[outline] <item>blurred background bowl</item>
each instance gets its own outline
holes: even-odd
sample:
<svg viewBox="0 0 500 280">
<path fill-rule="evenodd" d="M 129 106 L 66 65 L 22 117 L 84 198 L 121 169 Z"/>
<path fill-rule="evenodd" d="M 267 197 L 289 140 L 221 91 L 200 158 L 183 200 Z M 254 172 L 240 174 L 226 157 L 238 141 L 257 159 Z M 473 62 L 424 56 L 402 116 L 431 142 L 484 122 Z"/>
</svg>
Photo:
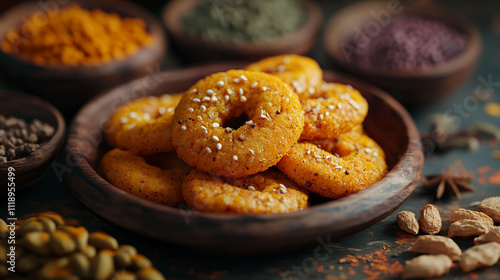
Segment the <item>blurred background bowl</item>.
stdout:
<svg viewBox="0 0 500 280">
<path fill-rule="evenodd" d="M 123 60 L 116 60 L 97 66 L 64 66 L 38 65 L 6 53 L 0 50 L 0 71 L 6 84 L 11 87 L 39 96 L 49 101 L 64 112 L 72 112 L 93 96 L 105 90 L 145 75 L 154 73 L 159 68 L 160 64 L 166 53 L 167 44 L 163 28 L 157 19 L 149 12 L 137 5 L 129 2 L 99 1 L 85 1 L 71 1 L 70 4 L 79 4 L 82 8 L 93 9 L 100 9 L 106 12 L 113 12 L 123 17 L 139 18 L 145 21 L 149 33 L 155 38 L 153 43 L 147 47 L 141 48 L 138 52 Z M 27 17 L 38 11 L 47 16 L 48 12 L 37 2 L 25 2 L 17 5 L 6 11 L 0 19 L 0 37 L 2 41 L 8 31 L 20 27 Z"/>
<path fill-rule="evenodd" d="M 64 119 L 59 111 L 53 106 L 47 102 L 37 97 L 19 92 L 0 90 L 0 113 L 7 117 L 14 117 L 31 121 L 36 118 L 42 122 L 50 124 L 55 130 L 52 138 L 38 149 L 26 157 L 2 163 L 0 163 L 0 173 L 2 176 L 0 179 L 0 190 L 5 191 L 7 188 L 8 179 L 7 175 L 9 166 L 15 168 L 15 184 L 17 189 L 26 185 L 33 181 L 42 175 L 52 163 L 57 153 L 62 146 L 65 134 L 66 128 Z"/>
<path fill-rule="evenodd" d="M 188 61 L 246 60 L 248 61 L 261 59 L 265 57 L 291 53 L 304 55 L 308 53 L 316 43 L 317 35 L 323 19 L 321 11 L 314 1 L 307 0 L 301 1 L 307 12 L 307 21 L 304 26 L 294 32 L 285 35 L 265 42 L 245 42 L 237 43 L 208 41 L 200 37 L 194 37 L 185 33 L 182 26 L 181 20 L 184 15 L 196 7 L 200 0 L 171 0 L 165 7 L 162 14 L 162 19 L 175 47 L 179 54 Z"/>
<path fill-rule="evenodd" d="M 462 31 L 468 38 L 467 46 L 460 54 L 450 60 L 427 69 L 410 71 L 406 70 L 392 70 L 372 68 L 363 68 L 353 63 L 349 63 L 341 48 L 341 44 L 349 41 L 355 33 L 355 27 L 363 28 L 369 21 L 375 21 L 374 12 L 388 10 L 389 1 L 365 1 L 348 6 L 336 13 L 329 21 L 325 30 L 324 39 L 325 48 L 333 60 L 335 65 L 348 72 L 364 79 L 384 89 L 391 94 L 404 105 L 411 106 L 431 103 L 444 98 L 455 92 L 456 89 L 466 81 L 474 69 L 481 50 L 481 41 L 479 33 L 472 23 L 456 12 L 440 5 L 423 1 L 406 5 L 398 15 L 415 16 L 431 19 L 446 23 L 450 26 Z"/>
</svg>

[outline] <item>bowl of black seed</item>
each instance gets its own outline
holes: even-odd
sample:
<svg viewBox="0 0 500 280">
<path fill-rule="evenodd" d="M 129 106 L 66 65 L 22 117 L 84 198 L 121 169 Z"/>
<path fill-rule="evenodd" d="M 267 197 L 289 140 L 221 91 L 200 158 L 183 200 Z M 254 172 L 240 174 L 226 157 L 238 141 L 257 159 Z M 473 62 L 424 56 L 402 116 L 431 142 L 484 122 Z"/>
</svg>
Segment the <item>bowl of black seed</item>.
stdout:
<svg viewBox="0 0 500 280">
<path fill-rule="evenodd" d="M 470 21 L 455 11 L 434 3 L 421 2 L 366 1 L 345 7 L 335 14 L 329 21 L 325 30 L 324 39 L 325 46 L 335 66 L 364 79 L 384 89 L 406 106 L 427 104 L 443 99 L 452 94 L 468 79 L 474 69 L 481 50 L 481 39 L 478 31 Z"/>
<path fill-rule="evenodd" d="M 0 174 L 3 174 L 0 180 L 0 189 L 15 188 L 23 187 L 42 175 L 50 165 L 57 153 L 61 148 L 65 132 L 65 122 L 61 114 L 55 107 L 39 98 L 27 94 L 11 91 L 0 91 Z"/>
<path fill-rule="evenodd" d="M 250 1 L 238 0 L 172 0 L 165 7 L 162 14 L 162 20 L 174 44 L 175 50 L 187 61 L 253 60 L 257 60 L 265 57 L 291 53 L 304 55 L 308 53 L 314 45 L 323 19 L 322 14 L 317 4 L 311 0 L 254 0 Z"/>
</svg>

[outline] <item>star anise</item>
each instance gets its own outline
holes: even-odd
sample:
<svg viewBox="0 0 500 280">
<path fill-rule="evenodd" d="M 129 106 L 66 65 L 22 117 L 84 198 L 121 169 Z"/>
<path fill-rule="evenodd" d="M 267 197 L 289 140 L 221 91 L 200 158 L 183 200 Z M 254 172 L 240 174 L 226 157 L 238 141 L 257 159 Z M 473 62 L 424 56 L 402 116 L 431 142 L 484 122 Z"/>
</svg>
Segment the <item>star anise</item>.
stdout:
<svg viewBox="0 0 500 280">
<path fill-rule="evenodd" d="M 436 196 L 437 199 L 440 199 L 446 191 L 454 194 L 458 198 L 456 199 L 461 199 L 461 191 L 475 191 L 476 189 L 470 183 L 474 179 L 474 175 L 465 171 L 461 162 L 456 160 L 448 169 L 448 170 L 439 174 L 433 174 L 425 176 L 423 180 L 423 185 L 420 187 L 430 189 L 435 188 L 437 189 Z"/>
</svg>

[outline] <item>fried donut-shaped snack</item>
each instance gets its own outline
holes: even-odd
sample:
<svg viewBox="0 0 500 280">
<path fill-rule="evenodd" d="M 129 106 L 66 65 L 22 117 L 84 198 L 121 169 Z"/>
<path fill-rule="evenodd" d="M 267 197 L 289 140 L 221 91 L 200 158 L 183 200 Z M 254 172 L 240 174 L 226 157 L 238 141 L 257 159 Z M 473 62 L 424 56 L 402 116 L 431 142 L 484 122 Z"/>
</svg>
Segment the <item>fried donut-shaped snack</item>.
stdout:
<svg viewBox="0 0 500 280">
<path fill-rule="evenodd" d="M 146 97 L 128 103 L 122 106 L 115 111 L 108 122 L 105 131 L 105 138 L 110 146 L 131 151 L 136 154 L 143 155 L 151 155 L 157 153 L 167 153 L 173 151 L 171 136 L 172 117 L 174 113 L 175 108 L 182 98 L 182 94 L 169 94 L 159 97 Z"/>
<path fill-rule="evenodd" d="M 323 80 L 323 72 L 316 61 L 307 57 L 296 55 L 281 55 L 263 59 L 249 65 L 244 69 L 267 73 L 274 75 L 278 77 L 292 88 L 299 97 L 301 99 L 314 97 L 320 91 Z"/>
<path fill-rule="evenodd" d="M 312 140 L 313 139 L 332 139 L 338 137 L 342 134 L 351 130 L 356 126 L 361 124 L 364 120 L 368 112 L 368 104 L 359 91 L 348 85 L 333 83 L 325 83 L 322 88 L 322 92 L 317 98 L 313 98 L 301 100 L 305 119 L 304 130 L 300 139 Z"/>
<path fill-rule="evenodd" d="M 175 112 L 172 133 L 173 144 L 178 155 L 182 159 L 189 165 L 202 171 L 221 176 L 234 178 L 250 175 L 265 170 L 274 165 L 283 157 L 298 140 L 303 128 L 303 115 L 298 97 L 278 78 L 268 74 L 241 70 L 231 70 L 227 72 L 213 74 L 199 81 L 186 92 Z"/>
<path fill-rule="evenodd" d="M 101 160 L 101 164 L 100 169 L 104 176 L 110 183 L 124 191 L 141 198 L 175 207 L 182 202 L 181 187 L 182 181 L 190 168 L 178 158 L 174 153 L 158 156 L 164 164 L 169 161 L 169 166 L 163 166 L 165 169 L 149 164 L 145 157 L 136 155 L 129 151 L 125 151 L 118 149 L 114 149 L 106 153 Z M 153 159 L 150 161 L 155 161 L 159 159 Z"/>
<path fill-rule="evenodd" d="M 367 136 L 356 131 L 341 135 L 338 139 L 332 141 L 328 140 L 323 140 L 312 142 L 301 142 L 295 145 L 292 149 L 277 165 L 280 170 L 296 182 L 310 191 L 329 198 L 340 198 L 364 189 L 382 178 L 387 173 L 387 165 L 385 161 L 385 154 L 381 147 L 373 140 Z"/>
<path fill-rule="evenodd" d="M 260 214 L 269 213 L 284 213 L 302 210 L 308 206 L 308 192 L 277 170 L 269 170 L 246 177 L 235 179 L 225 179 L 221 177 L 217 177 L 195 170 L 193 170 L 185 179 L 182 186 L 182 193 L 185 200 L 188 205 L 195 210 L 222 213 Z"/>
</svg>

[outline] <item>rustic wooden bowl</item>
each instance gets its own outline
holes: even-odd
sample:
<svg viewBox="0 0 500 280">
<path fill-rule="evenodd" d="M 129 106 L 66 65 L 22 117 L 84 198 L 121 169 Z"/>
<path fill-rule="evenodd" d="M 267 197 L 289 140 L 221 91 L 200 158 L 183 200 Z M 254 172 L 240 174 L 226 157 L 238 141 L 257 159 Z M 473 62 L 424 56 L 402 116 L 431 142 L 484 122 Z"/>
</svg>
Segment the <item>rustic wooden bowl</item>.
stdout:
<svg viewBox="0 0 500 280">
<path fill-rule="evenodd" d="M 334 239 L 359 231 L 377 222 L 397 209 L 411 194 L 419 182 L 423 166 L 423 156 L 418 132 L 412 119 L 405 109 L 390 96 L 371 86 L 343 75 L 327 71 L 325 75 L 325 80 L 350 84 L 361 91 L 370 104 L 369 114 L 365 123 L 366 130 L 385 150 L 390 171 L 384 178 L 367 189 L 347 197 L 315 205 L 301 212 L 282 214 L 254 215 L 221 214 L 200 212 L 165 206 L 135 197 L 113 186 L 100 176 L 96 170 L 103 155 L 109 148 L 102 140 L 103 126 L 115 107 L 139 97 L 135 89 L 144 81 L 137 80 L 114 89 L 90 101 L 79 113 L 70 127 L 66 158 L 73 158 L 75 162 L 68 162 L 68 165 L 76 166 L 73 171 L 64 175 L 66 184 L 78 199 L 100 216 L 119 226 L 146 236 L 203 251 L 237 254 L 248 254 L 274 252 L 296 248 L 315 241 L 317 237 L 324 237 L 329 235 Z M 161 73 L 159 86 L 148 93 L 150 95 L 179 92 L 188 88 L 198 80 L 212 73 L 245 66 L 243 64 L 214 64 Z"/>
<path fill-rule="evenodd" d="M 7 117 L 13 116 L 17 118 L 22 118 L 29 121 L 36 118 L 45 123 L 49 124 L 55 128 L 55 132 L 51 139 L 34 152 L 27 157 L 14 160 L 3 163 L 0 163 L 0 174 L 2 174 L 0 181 L 0 190 L 3 191 L 7 190 L 8 184 L 8 168 L 12 166 L 15 170 L 15 185 L 17 189 L 26 185 L 41 176 L 51 164 L 54 158 L 61 147 L 64 139 L 66 127 L 64 119 L 59 111 L 53 106 L 47 102 L 34 96 L 13 91 L 8 91 L 2 90 L 0 93 L 0 113 Z"/>
<path fill-rule="evenodd" d="M 309 0 L 303 0 L 304 6 L 308 13 L 308 21 L 302 28 L 294 32 L 267 42 L 222 43 L 220 42 L 207 41 L 200 37 L 194 37 L 186 34 L 182 28 L 181 19 L 184 15 L 196 6 L 199 0 L 173 0 L 168 3 L 163 10 L 162 17 L 163 22 L 177 50 L 186 60 L 193 61 L 215 61 L 236 59 L 241 60 L 257 60 L 265 57 L 288 53 L 305 54 L 309 52 L 315 44 L 318 32 L 322 22 L 322 14 L 317 4 Z"/>
<path fill-rule="evenodd" d="M 93 96 L 106 90 L 129 81 L 155 72 L 166 53 L 167 42 L 161 25 L 155 17 L 147 11 L 135 4 L 123 1 L 118 4 L 113 1 L 104 0 L 100 1 L 93 0 L 89 1 L 80 0 L 69 2 L 72 4 L 77 3 L 81 6 L 88 9 L 100 9 L 107 12 L 114 12 L 123 17 L 134 17 L 143 19 L 147 23 L 148 30 L 156 39 L 152 45 L 142 49 L 132 56 L 123 60 L 118 60 L 97 66 L 40 66 L 15 56 L 0 51 L 0 71 L 4 76 L 5 82 L 10 86 L 41 97 L 51 102 L 64 112 L 73 112 Z M 21 3 L 6 11 L 0 19 L 0 41 L 4 39 L 6 32 L 12 29 L 17 28 L 22 24 L 24 18 L 36 12 L 40 15 L 48 15 L 37 1 Z M 65 6 L 60 4 L 59 8 Z"/>
<path fill-rule="evenodd" d="M 342 51 L 341 44 L 346 43 L 356 32 L 356 26 L 362 30 L 371 21 L 378 24 L 373 14 L 374 11 L 388 11 L 388 1 L 365 1 L 348 6 L 337 13 L 328 21 L 323 40 L 327 51 L 337 66 L 387 91 L 403 104 L 409 106 L 431 103 L 447 97 L 466 81 L 474 69 L 481 50 L 481 41 L 479 33 L 472 23 L 458 13 L 443 6 L 425 1 L 402 5 L 401 12 L 397 15 L 410 15 L 428 18 L 444 22 L 464 32 L 469 38 L 468 46 L 461 54 L 449 61 L 429 69 L 417 71 L 406 71 L 371 68 L 362 68 L 350 62 Z"/>
</svg>

